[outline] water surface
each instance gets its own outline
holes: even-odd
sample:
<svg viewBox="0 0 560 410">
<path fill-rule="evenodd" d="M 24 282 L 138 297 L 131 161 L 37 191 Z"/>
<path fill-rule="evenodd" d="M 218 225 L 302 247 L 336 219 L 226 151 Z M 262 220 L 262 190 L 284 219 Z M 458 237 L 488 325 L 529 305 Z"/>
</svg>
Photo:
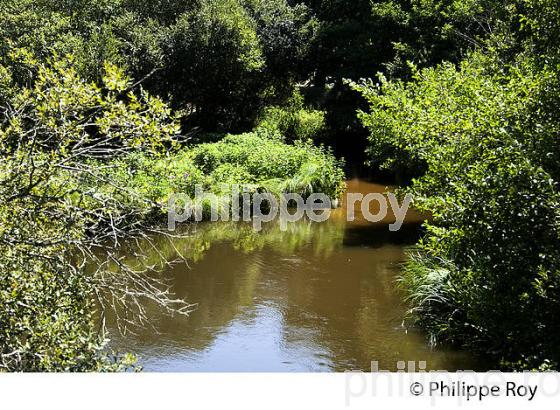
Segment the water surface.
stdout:
<svg viewBox="0 0 560 410">
<path fill-rule="evenodd" d="M 406 328 L 402 325 L 406 310 L 402 295 L 395 288 L 395 280 L 405 256 L 405 247 L 416 242 L 423 216 L 411 211 L 400 232 L 390 233 L 386 224 L 395 221 L 391 214 L 379 224 L 369 223 L 361 217 L 358 204 L 356 210 L 357 220 L 348 224 L 345 219 L 345 203 L 326 223 L 312 223 L 305 220 L 289 226 L 288 232 L 281 232 L 276 222 L 255 233 L 250 224 L 218 223 L 199 224 L 189 237 L 175 240 L 172 246 L 166 238 L 155 239 L 160 252 L 170 259 L 179 252 L 188 259 L 169 268 L 161 274 L 171 280 L 175 294 L 197 305 L 189 317 L 171 316 L 153 306 L 145 305 L 152 326 L 135 330 L 135 334 L 120 335 L 116 329 L 111 329 L 111 348 L 135 353 L 146 371 L 242 371 L 259 372 L 282 371 L 321 371 L 370 370 L 372 361 L 377 361 L 381 369 L 396 371 L 398 361 L 426 361 L 428 369 L 453 370 L 474 368 L 474 360 L 462 352 L 430 349 L 424 334 Z M 387 187 L 360 181 L 349 181 L 349 192 L 384 192 Z"/>
</svg>

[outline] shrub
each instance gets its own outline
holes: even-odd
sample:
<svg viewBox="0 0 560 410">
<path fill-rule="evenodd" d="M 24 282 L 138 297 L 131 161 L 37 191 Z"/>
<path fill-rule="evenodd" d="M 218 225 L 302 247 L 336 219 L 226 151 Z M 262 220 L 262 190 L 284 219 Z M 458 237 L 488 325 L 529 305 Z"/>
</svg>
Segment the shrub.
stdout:
<svg viewBox="0 0 560 410">
<path fill-rule="evenodd" d="M 148 153 L 137 152 L 112 162 L 104 170 L 104 175 L 111 184 L 103 184 L 92 187 L 111 196 L 120 198 L 123 202 L 134 201 L 129 206 L 146 207 L 148 213 L 152 207 L 158 208 L 166 204 L 171 194 L 180 192 L 193 196 L 195 192 L 195 184 L 206 184 L 206 176 L 193 163 L 186 151 L 171 152 L 163 156 L 159 156 Z M 125 191 L 113 186 L 126 187 Z"/>
<path fill-rule="evenodd" d="M 194 163 L 206 174 L 213 175 L 215 183 L 221 183 L 215 178 L 223 175 L 223 166 L 234 166 L 239 173 L 249 174 L 255 183 L 277 188 L 284 191 L 308 193 L 315 192 L 322 192 L 336 199 L 341 195 L 343 188 L 343 173 L 341 165 L 329 151 L 319 147 L 315 147 L 308 142 L 299 142 L 294 145 L 288 145 L 276 139 L 264 137 L 256 133 L 236 135 L 229 135 L 219 142 L 212 144 L 203 144 L 194 148 L 191 155 Z"/>
<path fill-rule="evenodd" d="M 107 301 L 103 296 L 120 305 L 133 306 L 142 295 L 169 307 L 171 303 L 162 292 L 157 281 L 139 272 L 132 272 L 119 265 L 119 269 L 107 270 L 107 260 L 119 264 L 113 252 L 123 238 L 143 232 L 144 227 L 139 221 L 149 203 L 144 197 L 122 201 L 119 196 L 94 189 L 105 182 L 119 192 L 126 191 L 126 181 L 108 181 L 104 176 L 108 161 L 120 158 L 130 151 L 160 152 L 166 144 L 171 144 L 178 130 L 176 118 L 162 101 L 144 92 L 132 93 L 130 80 L 116 67 L 107 64 L 101 85 L 89 83 L 79 76 L 70 57 L 39 62 L 25 50 L 11 50 L 12 66 L 28 74 L 28 85 L 19 87 L 15 82 L 8 84 L 14 91 L 0 110 L 0 293 L 0 371 L 76 371 L 117 370 L 130 365 L 129 357 L 114 361 L 106 354 L 103 333 L 95 324 L 97 306 L 103 314 Z M 96 261 L 96 269 L 88 272 L 84 266 L 90 260 Z M 2 67 L 0 71 L 11 73 L 9 68 Z"/>
<path fill-rule="evenodd" d="M 272 135 L 279 135 L 288 142 L 292 142 L 298 140 L 305 141 L 310 139 L 314 141 L 319 141 L 324 133 L 326 128 L 325 117 L 325 112 L 311 109 L 305 108 L 303 98 L 299 92 L 296 92 L 286 106 L 277 106 L 267 107 L 263 112 L 257 124 L 257 129 L 261 128 Z"/>
<path fill-rule="evenodd" d="M 508 368 L 537 368 L 543 365 L 557 365 L 560 358 L 558 334 L 560 307 L 560 202 L 558 187 L 558 140 L 560 125 L 555 113 L 560 100 L 557 67 L 536 65 L 533 59 L 521 58 L 513 65 L 505 67 L 492 57 L 474 54 L 457 68 L 449 64 L 416 72 L 411 83 L 383 81 L 378 88 L 370 82 L 357 87 L 370 102 L 371 112 L 359 114 L 370 131 L 370 158 L 393 168 L 401 166 L 423 168 L 423 172 L 408 190 L 414 195 L 416 207 L 433 212 L 434 220 L 407 266 L 402 285 L 409 291 L 413 317 L 430 331 L 436 341 L 457 343 L 487 355 Z"/>
</svg>

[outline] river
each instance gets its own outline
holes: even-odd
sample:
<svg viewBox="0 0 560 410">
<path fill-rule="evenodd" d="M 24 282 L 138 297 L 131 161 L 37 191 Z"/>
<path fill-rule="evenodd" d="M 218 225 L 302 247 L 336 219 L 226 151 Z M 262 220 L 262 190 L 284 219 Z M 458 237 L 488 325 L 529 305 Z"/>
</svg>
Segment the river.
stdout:
<svg viewBox="0 0 560 410">
<path fill-rule="evenodd" d="M 151 325 L 122 335 L 110 323 L 111 349 L 135 353 L 145 371 L 235 372 L 316 372 L 358 370 L 369 371 L 374 360 L 380 369 L 395 371 L 399 361 L 426 362 L 427 370 L 453 370 L 477 368 L 475 359 L 463 352 L 447 349 L 431 349 L 423 332 L 403 327 L 406 309 L 402 295 L 395 287 L 395 281 L 405 257 L 405 248 L 417 241 L 423 216 L 411 210 L 400 232 L 390 232 L 387 225 L 395 219 L 390 215 L 382 222 L 374 224 L 365 221 L 357 208 L 355 222 L 346 222 L 345 200 L 325 223 L 314 223 L 304 220 L 289 226 L 289 230 L 283 233 L 275 223 L 268 224 L 262 232 L 254 232 L 249 223 L 200 223 L 188 238 L 177 239 L 172 247 L 161 238 L 159 251 L 167 257 L 175 257 L 178 251 L 187 259 L 160 273 L 172 281 L 172 291 L 197 306 L 189 317 L 171 316 L 149 303 L 145 306 Z M 358 180 L 348 181 L 348 192 L 385 192 L 385 186 Z"/>
</svg>

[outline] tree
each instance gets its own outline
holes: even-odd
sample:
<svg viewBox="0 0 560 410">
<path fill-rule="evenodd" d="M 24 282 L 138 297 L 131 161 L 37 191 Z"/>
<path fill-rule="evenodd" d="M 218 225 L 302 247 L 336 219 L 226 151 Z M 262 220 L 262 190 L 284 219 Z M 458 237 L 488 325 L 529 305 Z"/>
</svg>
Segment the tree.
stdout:
<svg viewBox="0 0 560 410">
<path fill-rule="evenodd" d="M 128 189 L 106 178 L 107 161 L 131 151 L 145 150 L 156 154 L 166 141 L 172 142 L 179 128 L 175 117 L 162 101 L 144 92 L 134 93 L 131 81 L 116 66 L 106 65 L 102 88 L 83 80 L 72 65 L 72 58 L 54 58 L 43 64 L 23 49 L 14 49 L 10 54 L 11 66 L 28 73 L 28 85 L 23 87 L 11 81 L 10 67 L 0 66 L 6 88 L 11 90 L 0 106 L 0 272 L 0 369 L 11 371 L 68 371 L 115 370 L 131 364 L 130 358 L 112 360 L 102 352 L 104 345 L 103 328 L 96 329 L 96 305 L 103 312 L 107 305 L 121 304 L 130 308 L 138 298 L 146 297 L 169 309 L 186 314 L 188 305 L 170 299 L 162 283 L 123 264 L 114 253 L 123 237 L 144 236 L 142 223 L 154 205 L 143 198 L 123 193 Z M 88 259 L 97 263 L 93 270 L 87 264 Z"/>
</svg>

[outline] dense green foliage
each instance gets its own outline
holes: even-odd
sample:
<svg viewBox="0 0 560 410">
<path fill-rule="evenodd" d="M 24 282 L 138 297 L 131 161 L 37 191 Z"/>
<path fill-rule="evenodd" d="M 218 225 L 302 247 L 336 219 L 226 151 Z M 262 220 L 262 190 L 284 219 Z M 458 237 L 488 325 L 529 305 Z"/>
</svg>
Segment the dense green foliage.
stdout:
<svg viewBox="0 0 560 410">
<path fill-rule="evenodd" d="M 121 193 L 113 184 L 97 186 L 103 192 L 108 192 L 112 196 L 122 196 L 123 201 L 140 197 L 153 202 L 163 211 L 171 195 L 177 193 L 185 193 L 193 198 L 197 184 L 206 192 L 221 193 L 222 184 L 237 184 L 251 186 L 255 189 L 270 191 L 276 194 L 283 192 L 307 194 L 315 192 L 325 193 L 334 199 L 340 197 L 344 189 L 342 163 L 326 150 L 312 145 L 308 142 L 301 142 L 295 145 L 288 145 L 261 132 L 248 134 L 229 135 L 217 143 L 209 143 L 169 152 L 166 156 L 156 156 L 137 153 L 112 162 L 110 167 L 105 172 L 118 187 L 125 186 L 136 195 L 130 196 L 128 192 Z"/>
<path fill-rule="evenodd" d="M 362 98 L 344 84 L 344 79 L 357 81 L 383 71 L 389 79 L 410 78 L 409 61 L 422 68 L 434 65 L 444 61 L 456 63 L 470 50 L 480 48 L 490 36 L 504 26 L 515 25 L 515 8 L 519 1 L 466 0 L 304 0 L 316 17 L 318 24 L 317 34 L 312 41 L 308 58 L 310 82 L 305 94 L 314 107 L 326 111 L 327 139 L 343 156 L 362 162 L 367 133 L 356 119 L 355 112 L 357 108 L 365 109 Z M 494 37 L 494 41 L 501 46 L 505 43 L 509 46 L 510 35 L 503 38 Z"/>
<path fill-rule="evenodd" d="M 267 104 L 285 99 L 292 93 L 292 83 L 301 77 L 303 60 L 310 40 L 314 34 L 315 24 L 306 7 L 299 5 L 292 7 L 284 0 L 187 0 L 179 2 L 128 0 L 59 1 L 53 0 L 10 0 L 0 4 L 0 50 L 0 57 L 9 49 L 4 46 L 9 43 L 32 50 L 37 56 L 44 57 L 53 49 L 61 55 L 74 54 L 81 74 L 91 80 L 99 80 L 106 60 L 123 67 L 137 80 L 145 78 L 143 86 L 152 93 L 165 98 L 172 97 L 173 107 L 190 113 L 189 126 L 201 126 L 207 131 L 234 131 L 250 127 L 262 108 Z"/>
<path fill-rule="evenodd" d="M 6 53 L 8 43 L 29 49 L 43 59 L 54 48 L 60 55 L 75 54 L 81 76 L 98 82 L 106 60 L 123 67 L 134 79 L 144 79 L 143 86 L 152 94 L 171 99 L 172 106 L 189 114 L 182 126 L 199 127 L 208 132 L 229 132 L 250 131 L 255 121 L 269 105 L 278 107 L 290 99 L 295 85 L 300 84 L 307 104 L 326 112 L 323 136 L 332 144 L 354 155 L 346 138 L 361 138 L 364 134 L 354 114 L 360 103 L 359 96 L 343 84 L 344 77 L 356 80 L 385 69 L 393 76 L 409 76 L 406 61 L 411 60 L 422 67 L 446 60 L 457 62 L 465 51 L 478 45 L 501 24 L 513 24 L 506 19 L 519 1 L 496 2 L 488 0 L 459 1 L 455 0 L 366 0 L 348 1 L 301 0 L 189 0 L 173 1 L 115 0 L 71 1 L 39 0 L 9 0 L 0 4 L 0 56 Z"/>
<path fill-rule="evenodd" d="M 504 61 L 504 49 L 491 48 L 471 54 L 457 66 L 447 63 L 430 69 L 414 70 L 411 82 L 389 81 L 382 77 L 379 86 L 370 81 L 353 86 L 364 94 L 370 105 L 370 113 L 360 113 L 361 120 L 370 130 L 370 160 L 394 170 L 413 169 L 418 176 L 408 190 L 414 194 L 416 206 L 433 212 L 434 220 L 428 227 L 428 232 L 408 263 L 402 285 L 409 291 L 413 317 L 440 341 L 460 344 L 489 356 L 508 368 L 540 368 L 557 367 L 560 359 L 558 332 L 560 308 L 560 234 L 559 149 L 560 123 L 558 119 L 560 92 L 558 61 L 558 44 L 549 37 L 559 27 L 558 12 L 549 1 L 525 1 L 530 14 L 516 15 L 520 23 L 513 33 L 507 30 L 495 34 L 497 38 L 520 39 L 517 52 Z M 487 41 L 490 46 L 496 46 L 496 38 Z"/>
<path fill-rule="evenodd" d="M 308 142 L 300 142 L 293 146 L 261 136 L 255 133 L 237 136 L 228 136 L 218 143 L 200 145 L 193 150 L 192 157 L 195 164 L 199 166 L 204 173 L 209 175 L 216 183 L 225 182 L 239 183 L 244 182 L 260 185 L 273 191 L 308 194 L 315 192 L 320 192 L 335 198 L 339 198 L 343 191 L 343 173 L 339 162 L 329 153 L 320 148 L 315 147 Z"/>
<path fill-rule="evenodd" d="M 326 131 L 325 112 L 318 110 L 305 108 L 303 96 L 297 91 L 288 102 L 282 106 L 271 106 L 266 108 L 258 120 L 256 127 L 258 129 L 262 129 L 271 134 L 275 134 L 287 141 L 305 141 L 310 139 L 317 142 L 323 140 Z"/>
<path fill-rule="evenodd" d="M 83 81 L 67 61 L 40 62 L 21 50 L 14 50 L 10 55 L 13 67 L 28 73 L 30 85 L 22 87 L 11 81 L 11 68 L 2 66 L 3 79 L 11 98 L 2 102 L 2 122 L 0 126 L 0 233 L 0 370 L 34 371 L 59 370 L 73 371 L 117 369 L 126 362 L 112 363 L 100 353 L 105 341 L 94 325 L 95 303 L 100 288 L 111 285 L 107 275 L 86 275 L 80 262 L 102 243 L 107 232 L 119 236 L 119 231 L 129 229 L 129 218 L 138 210 L 130 209 L 118 201 L 91 191 L 82 183 L 82 179 L 97 178 L 98 169 L 87 165 L 91 157 L 108 158 L 126 154 L 128 150 L 156 150 L 165 140 L 170 141 L 179 128 L 166 105 L 143 92 L 138 96 L 130 91 L 123 100 L 123 93 L 129 89 L 130 81 L 114 66 L 106 65 L 102 87 Z M 87 233 L 85 229 L 95 229 L 95 233 Z"/>
</svg>

